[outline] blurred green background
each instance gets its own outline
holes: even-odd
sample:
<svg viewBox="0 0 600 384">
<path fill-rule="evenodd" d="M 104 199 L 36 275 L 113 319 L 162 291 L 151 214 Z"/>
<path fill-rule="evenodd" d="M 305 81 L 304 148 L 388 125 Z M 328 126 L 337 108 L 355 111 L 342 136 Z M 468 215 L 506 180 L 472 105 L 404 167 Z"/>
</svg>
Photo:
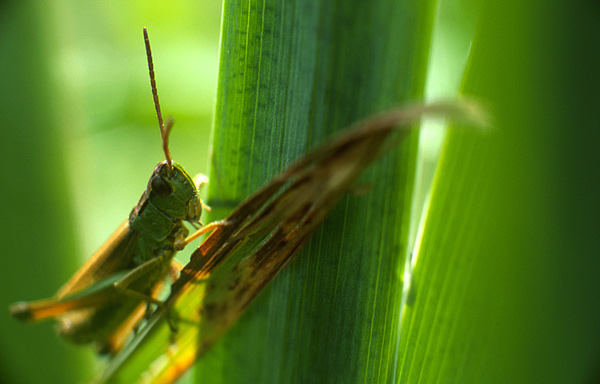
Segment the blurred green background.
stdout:
<svg viewBox="0 0 600 384">
<path fill-rule="evenodd" d="M 0 6 L 0 113 L 3 120 L 0 153 L 4 159 L 0 202 L 2 258 L 0 309 L 18 300 L 37 299 L 51 295 L 104 240 L 124 220 L 139 197 L 155 164 L 162 160 L 159 135 L 150 92 L 141 27 L 149 29 L 163 114 L 177 119 L 171 140 L 172 155 L 191 173 L 207 173 L 210 132 L 217 76 L 221 2 L 106 1 L 98 3 L 58 1 L 4 1 Z M 510 285 L 511 294 L 522 298 L 507 319 L 518 321 L 524 303 L 530 303 L 520 329 L 533 335 L 516 334 L 506 344 L 518 349 L 522 339 L 524 352 L 545 356 L 531 361 L 551 365 L 531 367 L 526 359 L 518 367 L 533 382 L 551 372 L 562 372 L 557 382 L 595 383 L 600 379 L 600 244 L 597 233 L 600 226 L 600 114 L 600 9 L 595 0 L 572 2 L 534 1 L 523 7 L 514 7 L 516 2 L 493 2 L 484 20 L 491 23 L 497 10 L 502 28 L 512 33 L 486 39 L 498 43 L 489 50 L 488 63 L 497 62 L 495 84 L 471 84 L 471 88 L 497 90 L 504 93 L 489 96 L 503 101 L 503 113 L 514 107 L 513 121 L 522 121 L 526 141 L 514 141 L 516 153 L 536 142 L 539 146 L 526 168 L 537 170 L 525 184 L 512 186 L 511 192 L 528 189 L 528 198 L 539 195 L 517 220 L 545 229 L 520 234 L 527 247 L 508 259 L 518 282 Z M 6 314 L 0 317 L 0 383 L 77 382 L 93 377 L 93 352 L 65 344 L 54 335 L 51 324 L 21 325 Z M 456 94 L 475 27 L 464 14 L 477 12 L 476 3 L 454 0 L 441 2 L 434 32 L 427 92 L 430 97 Z M 434 131 L 423 138 L 422 188 L 417 197 L 423 202 L 433 171 L 440 140 Z M 502 176 L 509 178 L 521 166 L 513 163 Z M 512 369 L 489 361 L 495 370 Z M 542 217 L 524 216 L 542 212 Z M 504 301 L 501 308 L 512 308 Z"/>
<path fill-rule="evenodd" d="M 196 2 L 126 1 L 89 2 L 56 0 L 52 1 L 5 1 L 0 4 L 0 111 L 3 118 L 1 148 L 6 171 L 3 177 L 1 207 L 2 270 L 0 304 L 0 383 L 77 382 L 92 378 L 95 370 L 91 350 L 68 345 L 56 337 L 51 322 L 33 325 L 21 324 L 8 317 L 8 303 L 50 297 L 127 217 L 143 191 L 156 164 L 164 159 L 150 88 L 142 28 L 148 28 L 154 59 L 158 90 L 164 117 L 173 116 L 176 120 L 170 143 L 174 159 L 184 165 L 191 174 L 207 173 L 210 129 L 216 90 L 221 3 L 217 1 Z"/>
</svg>

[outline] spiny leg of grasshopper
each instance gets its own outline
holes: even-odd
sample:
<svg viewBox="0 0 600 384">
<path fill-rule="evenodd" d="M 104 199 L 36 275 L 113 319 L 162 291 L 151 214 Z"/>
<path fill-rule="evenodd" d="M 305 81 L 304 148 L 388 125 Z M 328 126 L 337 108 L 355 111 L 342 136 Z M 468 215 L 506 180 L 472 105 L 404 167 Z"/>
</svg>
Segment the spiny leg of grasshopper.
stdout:
<svg viewBox="0 0 600 384">
<path fill-rule="evenodd" d="M 143 301 L 147 303 L 154 304 L 159 308 L 166 311 L 167 321 L 172 331 L 176 332 L 176 327 L 174 326 L 169 308 L 162 301 L 151 296 L 128 288 L 133 283 L 146 275 L 159 269 L 164 265 L 166 256 L 162 255 L 151 259 L 133 269 L 113 284 L 115 290 L 121 294 Z"/>
<path fill-rule="evenodd" d="M 133 283 L 139 279 L 161 267 L 165 263 L 166 255 L 161 255 L 147 261 L 133 269 L 113 284 L 116 291 L 124 295 L 144 301 L 147 303 L 154 304 L 159 308 L 166 312 L 167 320 L 169 326 L 174 333 L 177 329 L 173 323 L 170 309 L 160 300 L 140 292 L 127 288 Z M 182 249 L 188 244 L 203 234 L 210 232 L 229 223 L 223 220 L 209 223 L 198 230 L 190 236 L 186 238 L 180 237 L 175 241 L 175 245 L 176 249 Z M 173 278 L 173 269 L 182 269 L 177 267 L 177 262 L 171 260 L 169 271 Z"/>
</svg>

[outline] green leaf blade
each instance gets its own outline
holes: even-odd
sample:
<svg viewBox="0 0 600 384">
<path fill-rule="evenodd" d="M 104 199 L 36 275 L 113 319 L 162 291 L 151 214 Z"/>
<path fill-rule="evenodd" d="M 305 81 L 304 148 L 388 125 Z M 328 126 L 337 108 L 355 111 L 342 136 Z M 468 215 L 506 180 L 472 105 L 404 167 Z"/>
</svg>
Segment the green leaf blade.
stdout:
<svg viewBox="0 0 600 384">
<path fill-rule="evenodd" d="M 247 2 L 225 2 L 221 53 L 222 57 L 215 126 L 209 205 L 217 208 L 213 219 L 223 218 L 225 212 L 291 162 L 341 128 L 375 112 L 422 96 L 433 14 L 434 2 L 402 3 L 387 1 L 351 5 L 340 2 L 257 2 L 247 9 Z M 408 223 L 418 137 L 412 134 L 397 151 L 392 152 L 366 172 L 356 184 L 371 187 L 364 196 L 349 195 L 343 198 L 297 260 L 277 277 L 230 331 L 196 366 L 197 381 L 218 382 L 278 382 L 343 381 L 374 382 L 395 376 L 404 259 L 408 242 Z"/>
</svg>

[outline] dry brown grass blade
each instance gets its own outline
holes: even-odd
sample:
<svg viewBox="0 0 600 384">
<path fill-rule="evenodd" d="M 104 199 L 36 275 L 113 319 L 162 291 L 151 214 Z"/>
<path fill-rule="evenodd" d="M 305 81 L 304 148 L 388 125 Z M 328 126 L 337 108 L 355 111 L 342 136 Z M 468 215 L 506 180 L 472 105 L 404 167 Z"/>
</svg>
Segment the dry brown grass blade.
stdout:
<svg viewBox="0 0 600 384">
<path fill-rule="evenodd" d="M 278 228 L 287 231 L 287 237 L 311 233 L 326 216 L 337 200 L 349 187 L 359 173 L 380 155 L 388 137 L 394 131 L 399 131 L 402 137 L 394 137 L 398 143 L 411 126 L 424 115 L 467 120 L 482 126 L 486 124 L 484 114 L 476 103 L 469 101 L 458 102 L 442 102 L 395 109 L 370 118 L 357 124 L 342 132 L 338 137 L 312 152 L 296 163 L 238 206 L 225 221 L 230 224 L 214 231 L 193 254 L 190 262 L 184 269 L 173 290 L 173 295 L 177 296 L 179 290 L 187 283 L 199 278 L 205 278 L 221 263 L 228 253 L 248 236 L 268 233 Z M 290 225 L 291 218 L 299 220 L 296 225 Z M 281 194 L 275 199 L 270 201 L 277 193 Z"/>
</svg>

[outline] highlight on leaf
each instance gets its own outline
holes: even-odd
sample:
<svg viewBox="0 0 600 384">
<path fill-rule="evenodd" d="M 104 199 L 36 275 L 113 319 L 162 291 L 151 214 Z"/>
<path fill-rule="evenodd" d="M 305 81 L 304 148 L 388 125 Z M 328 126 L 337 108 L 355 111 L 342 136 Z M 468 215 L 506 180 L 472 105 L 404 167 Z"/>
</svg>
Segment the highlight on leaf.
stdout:
<svg viewBox="0 0 600 384">
<path fill-rule="evenodd" d="M 277 274 L 297 255 L 337 202 L 349 189 L 354 180 L 365 168 L 389 149 L 390 137 L 397 144 L 424 115 L 465 121 L 479 126 L 486 125 L 485 114 L 476 102 L 463 100 L 456 102 L 443 102 L 399 108 L 377 115 L 357 124 L 303 158 L 239 205 L 205 240 L 194 252 L 175 283 L 166 304 L 177 318 L 178 332 L 171 333 L 167 324 L 165 310 L 158 310 L 131 343 L 112 360 L 98 382 L 138 382 L 142 376 L 147 383 L 172 383 L 184 372 L 230 328 L 249 305 Z"/>
</svg>

